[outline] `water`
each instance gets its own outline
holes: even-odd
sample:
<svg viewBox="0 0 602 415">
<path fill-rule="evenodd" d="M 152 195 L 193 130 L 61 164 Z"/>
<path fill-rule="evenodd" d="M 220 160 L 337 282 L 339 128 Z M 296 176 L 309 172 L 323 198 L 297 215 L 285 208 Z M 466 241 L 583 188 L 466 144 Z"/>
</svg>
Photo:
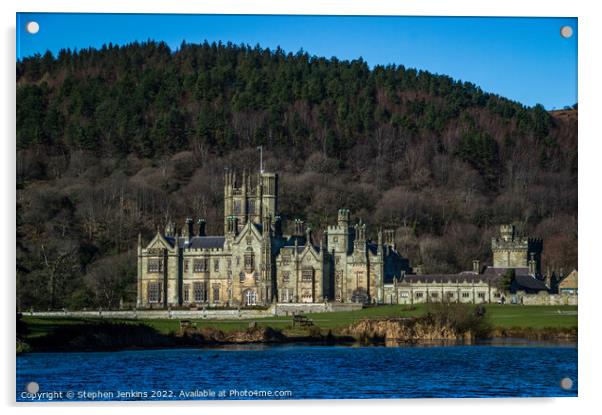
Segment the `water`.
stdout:
<svg viewBox="0 0 602 415">
<path fill-rule="evenodd" d="M 26 396 L 23 392 L 30 381 L 39 383 L 39 393 L 54 392 L 53 400 L 262 399 L 336 399 L 486 397 L 542 397 L 577 396 L 577 349 L 575 345 L 487 345 L 420 347 L 373 347 L 305 346 L 301 345 L 228 347 L 217 349 L 178 349 L 72 353 L 34 353 L 17 356 L 17 401 L 49 400 L 49 395 Z M 570 391 L 560 388 L 560 380 L 567 377 L 574 383 Z"/>
</svg>

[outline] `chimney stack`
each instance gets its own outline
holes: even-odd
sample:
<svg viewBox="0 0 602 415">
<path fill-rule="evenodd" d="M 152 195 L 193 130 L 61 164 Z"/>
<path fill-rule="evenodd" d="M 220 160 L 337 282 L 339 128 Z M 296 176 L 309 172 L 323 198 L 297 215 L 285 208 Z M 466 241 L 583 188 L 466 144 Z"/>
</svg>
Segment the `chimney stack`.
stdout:
<svg viewBox="0 0 602 415">
<path fill-rule="evenodd" d="M 477 273 L 478 275 L 480 272 L 480 261 L 478 260 L 473 260 L 473 272 Z"/>
<path fill-rule="evenodd" d="M 294 222 L 294 236 L 300 236 L 300 237 L 304 236 L 304 222 L 300 219 L 295 219 Z"/>
<path fill-rule="evenodd" d="M 282 220 L 280 216 L 278 214 L 275 218 L 274 223 L 274 230 L 275 236 L 280 237 L 282 236 Z"/>
<path fill-rule="evenodd" d="M 206 223 L 205 219 L 201 218 L 200 217 L 197 221 L 198 227 L 198 236 L 206 236 Z"/>
<path fill-rule="evenodd" d="M 187 218 L 186 219 L 185 224 L 186 224 L 183 230 L 183 237 L 184 235 L 186 241 L 188 242 L 194 235 L 193 230 L 193 219 L 189 217 Z"/>
</svg>

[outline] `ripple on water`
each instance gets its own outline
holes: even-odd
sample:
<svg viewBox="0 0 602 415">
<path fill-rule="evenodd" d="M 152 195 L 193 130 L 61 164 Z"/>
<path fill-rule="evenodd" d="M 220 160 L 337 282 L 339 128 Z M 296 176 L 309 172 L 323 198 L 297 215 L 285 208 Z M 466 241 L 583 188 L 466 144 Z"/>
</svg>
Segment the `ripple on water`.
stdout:
<svg viewBox="0 0 602 415">
<path fill-rule="evenodd" d="M 35 381 L 40 384 L 40 392 L 77 390 L 94 391 L 109 391 L 194 390 L 199 389 L 228 390 L 290 390 L 295 399 L 307 398 L 311 399 L 490 397 L 525 396 L 542 397 L 577 396 L 577 348 L 573 346 L 529 345 L 497 345 L 418 347 L 374 347 L 282 346 L 254 348 L 144 350 L 100 353 L 35 353 L 19 355 L 17 359 L 17 400 L 23 400 L 21 393 L 28 382 Z M 573 388 L 567 391 L 560 388 L 560 380 L 566 377 L 573 379 Z"/>
</svg>

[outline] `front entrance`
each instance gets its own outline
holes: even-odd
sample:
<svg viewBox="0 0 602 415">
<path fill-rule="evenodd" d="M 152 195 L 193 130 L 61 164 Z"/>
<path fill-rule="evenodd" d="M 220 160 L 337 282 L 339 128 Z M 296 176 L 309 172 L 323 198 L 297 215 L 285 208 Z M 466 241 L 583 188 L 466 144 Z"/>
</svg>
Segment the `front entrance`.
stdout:
<svg viewBox="0 0 602 415">
<path fill-rule="evenodd" d="M 248 289 L 244 291 L 243 295 L 243 299 L 245 306 L 251 306 L 256 305 L 257 301 L 257 295 L 255 291 L 250 289 Z"/>
<path fill-rule="evenodd" d="M 365 288 L 360 287 L 353 291 L 352 295 L 351 302 L 356 303 L 362 303 L 364 304 L 369 303 L 369 297 L 367 292 Z"/>
</svg>

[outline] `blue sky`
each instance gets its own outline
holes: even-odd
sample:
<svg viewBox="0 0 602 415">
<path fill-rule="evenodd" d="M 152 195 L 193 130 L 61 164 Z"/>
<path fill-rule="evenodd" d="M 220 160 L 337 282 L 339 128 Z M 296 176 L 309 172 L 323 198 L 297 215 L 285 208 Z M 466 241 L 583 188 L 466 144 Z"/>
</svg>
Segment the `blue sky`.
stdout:
<svg viewBox="0 0 602 415">
<path fill-rule="evenodd" d="M 550 110 L 577 103 L 577 18 L 508 18 L 430 17 L 279 16 L 106 14 L 18 13 L 17 18 L 17 59 L 49 50 L 55 54 L 62 48 L 78 49 L 110 43 L 120 44 L 151 39 L 165 41 L 174 51 L 184 40 L 190 43 L 221 40 L 273 48 L 279 46 L 287 52 L 296 52 L 302 49 L 313 55 L 349 59 L 361 57 L 370 65 L 394 63 L 447 75 L 479 85 L 483 89 L 529 105 L 540 103 Z M 28 34 L 24 27 L 31 20 L 40 24 L 40 31 L 34 35 Z M 560 36 L 560 27 L 570 25 L 574 31 L 573 37 L 567 39 Z"/>
</svg>

